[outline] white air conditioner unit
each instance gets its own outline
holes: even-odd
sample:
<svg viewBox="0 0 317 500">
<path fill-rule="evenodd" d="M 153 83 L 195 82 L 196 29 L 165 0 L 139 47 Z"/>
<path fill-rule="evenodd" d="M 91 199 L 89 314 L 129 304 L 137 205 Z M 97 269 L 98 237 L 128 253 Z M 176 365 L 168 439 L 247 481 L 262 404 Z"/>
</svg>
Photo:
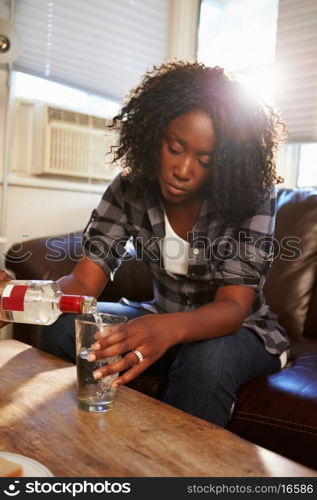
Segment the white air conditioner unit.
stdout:
<svg viewBox="0 0 317 500">
<path fill-rule="evenodd" d="M 112 147 L 116 147 L 117 135 L 115 131 L 107 128 L 111 121 L 98 117 L 45 104 L 38 101 L 30 101 L 23 99 L 18 99 L 16 103 L 14 127 L 13 156 L 13 171 L 30 175 L 46 175 L 107 180 L 112 179 L 116 171 L 112 162 L 113 158 Z"/>
</svg>

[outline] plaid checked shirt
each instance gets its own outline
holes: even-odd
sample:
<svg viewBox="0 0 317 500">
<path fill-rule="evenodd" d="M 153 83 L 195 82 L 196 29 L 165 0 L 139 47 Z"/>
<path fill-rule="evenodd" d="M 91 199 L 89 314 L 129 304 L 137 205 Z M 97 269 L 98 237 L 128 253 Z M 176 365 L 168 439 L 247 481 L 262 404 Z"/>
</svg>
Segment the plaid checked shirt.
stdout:
<svg viewBox="0 0 317 500">
<path fill-rule="evenodd" d="M 224 226 L 215 218 L 210 200 L 204 199 L 199 219 L 189 236 L 189 255 L 187 275 L 175 275 L 166 271 L 161 250 L 162 240 L 165 236 L 164 210 L 158 183 L 143 197 L 135 197 L 133 184 L 119 174 L 107 188 L 97 208 L 93 211 L 83 236 L 83 249 L 85 256 L 99 264 L 112 280 L 115 273 L 124 258 L 130 258 L 126 242 L 133 243 L 137 259 L 145 261 L 148 265 L 152 274 L 154 298 L 150 309 L 159 312 L 176 312 L 190 310 L 213 301 L 217 288 L 231 284 L 252 287 L 256 292 L 256 297 L 253 303 L 252 310 L 243 325 L 249 328 L 259 335 L 268 351 L 273 354 L 279 355 L 288 348 L 289 343 L 282 328 L 278 324 L 276 315 L 272 313 L 266 304 L 262 291 L 263 286 L 272 261 L 272 248 L 275 218 L 275 188 L 262 204 L 257 214 L 243 223 L 239 229 Z"/>
</svg>

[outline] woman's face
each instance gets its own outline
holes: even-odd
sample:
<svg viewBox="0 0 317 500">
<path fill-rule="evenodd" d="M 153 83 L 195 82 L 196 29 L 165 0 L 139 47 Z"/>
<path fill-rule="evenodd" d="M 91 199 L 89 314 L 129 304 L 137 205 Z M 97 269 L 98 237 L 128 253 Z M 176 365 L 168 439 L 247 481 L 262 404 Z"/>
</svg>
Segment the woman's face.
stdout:
<svg viewBox="0 0 317 500">
<path fill-rule="evenodd" d="M 165 131 L 161 148 L 161 159 L 158 177 L 162 194 L 164 199 L 172 203 L 179 204 L 186 201 L 195 200 L 201 196 L 202 192 L 211 176 L 211 168 L 212 152 L 214 148 L 215 140 L 215 134 L 212 121 L 209 115 L 199 110 L 193 110 L 172 120 L 168 125 Z"/>
</svg>

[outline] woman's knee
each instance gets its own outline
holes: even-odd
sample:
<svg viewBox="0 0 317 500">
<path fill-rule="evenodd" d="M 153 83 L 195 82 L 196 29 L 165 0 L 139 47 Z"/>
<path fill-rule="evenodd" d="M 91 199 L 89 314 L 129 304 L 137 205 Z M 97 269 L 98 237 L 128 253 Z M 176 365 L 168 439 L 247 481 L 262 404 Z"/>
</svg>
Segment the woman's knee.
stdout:
<svg viewBox="0 0 317 500">
<path fill-rule="evenodd" d="M 241 385 L 254 378 L 263 374 L 272 372 L 279 368 L 279 362 L 277 357 L 272 355 L 266 351 L 262 342 L 255 334 L 246 328 L 242 328 L 240 331 L 234 334 L 184 345 L 179 352 L 175 362 L 175 369 L 181 371 L 185 377 L 189 377 L 201 382 L 206 380 L 210 383 L 225 385 L 235 390 Z"/>
<path fill-rule="evenodd" d="M 123 315 L 129 319 L 133 319 L 145 315 L 150 313 L 144 309 L 130 306 L 123 304 L 119 302 L 118 303 L 114 302 L 98 302 L 98 313 L 108 314 Z"/>
<path fill-rule="evenodd" d="M 233 352 L 228 346 L 225 337 L 198 342 L 183 345 L 178 354 L 174 364 L 171 369 L 171 376 L 174 372 L 181 372 L 184 378 L 194 382 L 194 384 L 204 385 L 207 383 L 209 387 L 213 386 L 218 387 L 224 384 L 225 380 L 230 379 L 230 383 L 233 384 L 235 365 L 237 360 Z"/>
<path fill-rule="evenodd" d="M 225 426 L 229 419 L 232 406 L 235 400 L 235 386 L 232 375 L 231 370 L 228 369 L 223 357 L 217 349 L 211 349 L 209 342 L 207 340 L 208 346 L 203 341 L 201 342 L 183 345 L 178 354 L 169 372 L 169 383 L 163 398 L 165 402 L 191 414 L 207 420 L 221 426 Z"/>
</svg>

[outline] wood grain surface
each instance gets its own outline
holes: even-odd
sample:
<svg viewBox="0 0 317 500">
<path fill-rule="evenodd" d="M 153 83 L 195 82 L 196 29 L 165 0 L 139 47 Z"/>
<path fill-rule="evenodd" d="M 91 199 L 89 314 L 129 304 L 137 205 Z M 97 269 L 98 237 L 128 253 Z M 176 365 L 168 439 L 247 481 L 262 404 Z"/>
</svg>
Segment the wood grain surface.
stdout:
<svg viewBox="0 0 317 500">
<path fill-rule="evenodd" d="M 73 365 L 15 340 L 1 340 L 0 345 L 0 450 L 21 454 L 37 460 L 50 469 L 56 477 L 167 477 L 192 477 L 295 476 L 300 477 L 317 476 L 316 472 L 248 442 L 229 432 L 126 387 L 119 388 L 113 409 L 104 414 L 89 413 L 78 409 L 76 403 L 76 371 Z"/>
</svg>

